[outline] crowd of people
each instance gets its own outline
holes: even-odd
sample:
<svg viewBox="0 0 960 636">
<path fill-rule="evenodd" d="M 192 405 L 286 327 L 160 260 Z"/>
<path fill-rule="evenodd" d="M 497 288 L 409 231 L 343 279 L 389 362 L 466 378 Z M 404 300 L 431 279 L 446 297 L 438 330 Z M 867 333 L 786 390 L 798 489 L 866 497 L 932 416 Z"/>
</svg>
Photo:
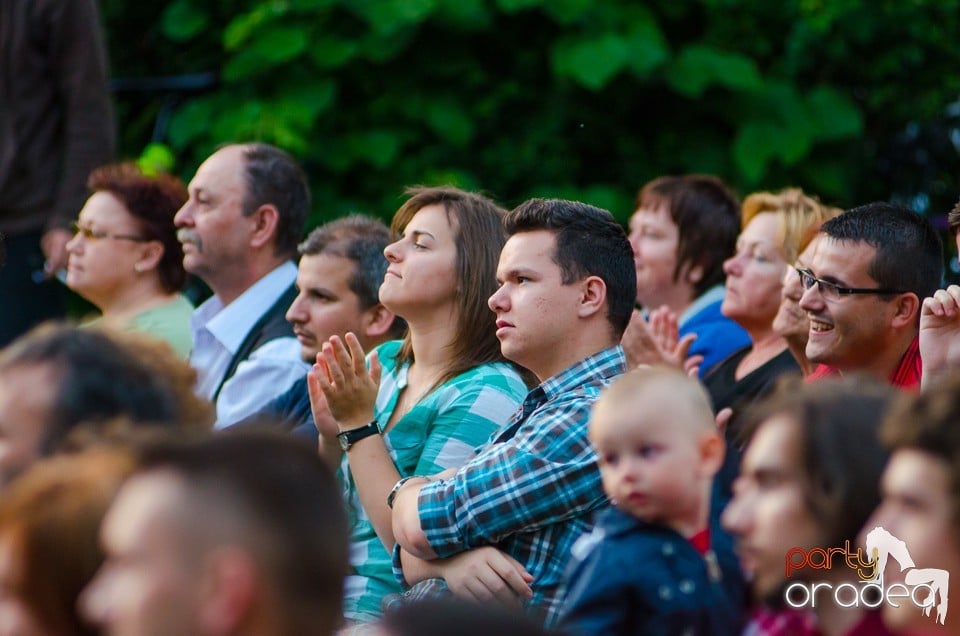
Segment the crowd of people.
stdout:
<svg viewBox="0 0 960 636">
<path fill-rule="evenodd" d="M 436 634 L 452 632 L 547 634 L 960 634 L 947 600 L 960 592 L 960 286 L 942 288 L 942 240 L 926 218 L 894 204 L 872 203 L 841 212 L 796 189 L 751 194 L 741 203 L 719 178 L 701 175 L 664 176 L 642 187 L 627 233 L 609 212 L 576 200 L 530 199 L 508 212 L 486 196 L 450 187 L 411 187 L 389 226 L 360 214 L 337 219 L 304 233 L 311 198 L 305 175 L 290 154 L 263 143 L 224 145 L 201 165 L 187 187 L 124 163 L 96 169 L 69 242 L 66 282 L 103 312 L 82 324 L 48 323 L 19 336 L 0 355 L 0 634 Z M 189 274 L 205 282 L 213 295 L 195 310 L 180 292 Z"/>
<path fill-rule="evenodd" d="M 453 187 L 411 187 L 389 225 L 358 213 L 306 230 L 312 200 L 305 173 L 289 153 L 265 143 L 224 144 L 203 162 L 187 185 L 148 166 L 112 162 L 114 139 L 105 54 L 95 0 L 4 0 L 0 5 L 0 126 L 0 411 L 0 636 L 98 634 L 351 636 L 688 634 L 809 635 L 960 634 L 960 615 L 948 605 L 960 590 L 960 286 L 943 286 L 943 245 L 927 219 L 897 204 L 871 203 L 842 211 L 797 188 L 738 196 L 716 175 L 666 175 L 640 187 L 626 232 L 609 212 L 580 201 L 531 199 L 508 211 L 487 196 Z M 73 323 L 44 321 L 65 314 L 65 285 L 91 304 L 96 314 Z M 189 281 L 210 289 L 206 301 L 183 292 Z M 960 247 L 960 203 L 947 217 Z"/>
</svg>

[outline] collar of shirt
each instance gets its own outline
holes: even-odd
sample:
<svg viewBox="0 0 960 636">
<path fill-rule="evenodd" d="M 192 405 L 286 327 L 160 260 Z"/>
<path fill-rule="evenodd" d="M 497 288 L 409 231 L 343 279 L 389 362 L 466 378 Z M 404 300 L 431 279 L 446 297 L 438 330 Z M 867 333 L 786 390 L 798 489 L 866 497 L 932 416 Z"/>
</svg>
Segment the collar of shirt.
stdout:
<svg viewBox="0 0 960 636">
<path fill-rule="evenodd" d="M 588 384 L 599 382 L 615 375 L 620 375 L 626 371 L 626 361 L 623 349 L 619 344 L 587 357 L 558 374 L 547 379 L 528 393 L 521 407 L 507 426 L 497 437 L 496 441 L 501 442 L 511 438 L 519 427 L 538 407 L 564 393 L 571 391 Z"/>
<path fill-rule="evenodd" d="M 711 304 L 723 300 L 725 295 L 725 287 L 722 285 L 715 285 L 696 298 L 682 313 L 678 318 L 678 325 L 682 327 L 684 323 L 700 312 L 702 310 Z"/>
<path fill-rule="evenodd" d="M 191 318 L 191 328 L 195 332 L 205 329 L 231 353 L 235 353 L 250 330 L 267 308 L 272 306 L 288 287 L 296 281 L 297 266 L 288 260 L 263 277 L 227 306 L 224 306 L 218 297 L 213 296 L 198 307 Z"/>
<path fill-rule="evenodd" d="M 922 361 L 919 349 L 919 337 L 917 336 L 912 340 L 910 345 L 902 357 L 897 367 L 890 376 L 889 381 L 891 385 L 899 388 L 912 390 L 919 389 L 922 373 Z"/>
<path fill-rule="evenodd" d="M 898 364 L 889 377 L 888 382 L 892 387 L 908 390 L 914 390 L 919 389 L 922 373 L 922 361 L 919 350 L 919 337 L 914 337 Z M 838 368 L 824 364 L 819 364 L 810 375 L 805 378 L 803 382 L 815 382 L 828 377 L 839 377 L 843 375 Z"/>
</svg>

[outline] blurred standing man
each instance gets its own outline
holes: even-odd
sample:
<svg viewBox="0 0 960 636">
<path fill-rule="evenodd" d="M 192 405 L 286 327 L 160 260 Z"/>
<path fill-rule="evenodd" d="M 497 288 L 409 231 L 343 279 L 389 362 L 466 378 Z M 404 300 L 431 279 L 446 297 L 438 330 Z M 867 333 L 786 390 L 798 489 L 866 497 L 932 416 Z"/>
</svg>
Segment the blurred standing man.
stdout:
<svg viewBox="0 0 960 636">
<path fill-rule="evenodd" d="M 6 299 L 0 318 L 0 347 L 35 324 L 64 314 L 64 289 L 50 277 L 66 265 L 65 245 L 73 235 L 68 229 L 87 197 L 86 182 L 89 172 L 112 159 L 114 136 L 112 113 L 107 84 L 107 59 L 95 0 L 4 0 L 0 5 L 0 230 L 6 250 L 6 264 L 0 268 L 0 298 Z"/>
<path fill-rule="evenodd" d="M 290 155 L 275 147 L 259 143 L 226 145 L 203 162 L 188 187 L 189 198 L 174 219 L 184 251 L 184 268 L 204 281 L 215 294 L 195 310 L 191 323 L 193 346 L 190 361 L 198 373 L 197 393 L 215 403 L 218 428 L 224 428 L 251 414 L 305 375 L 309 366 L 301 360 L 300 346 L 284 316 L 296 296 L 297 267 L 293 262 L 311 202 L 305 175 Z"/>
</svg>

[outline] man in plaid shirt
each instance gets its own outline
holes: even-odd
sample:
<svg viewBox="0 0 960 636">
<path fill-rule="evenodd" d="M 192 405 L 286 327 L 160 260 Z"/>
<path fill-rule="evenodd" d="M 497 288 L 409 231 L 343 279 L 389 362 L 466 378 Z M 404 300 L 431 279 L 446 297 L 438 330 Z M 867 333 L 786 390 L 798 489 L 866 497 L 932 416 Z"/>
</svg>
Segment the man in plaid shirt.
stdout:
<svg viewBox="0 0 960 636">
<path fill-rule="evenodd" d="M 504 220 L 510 237 L 503 249 L 497 273 L 500 289 L 489 299 L 504 356 L 531 370 L 542 382 L 528 394 L 518 414 L 470 461 L 453 474 L 402 479 L 391 494 L 394 532 L 399 545 L 394 554 L 396 570 L 406 583 L 435 588 L 439 578 L 456 594 L 479 599 L 497 598 L 512 603 L 523 602 L 549 626 L 556 622 L 560 608 L 559 590 L 574 541 L 592 528 L 593 511 L 609 504 L 602 490 L 596 456 L 587 439 L 587 422 L 592 404 L 606 385 L 626 369 L 619 340 L 630 318 L 636 286 L 632 252 L 624 232 L 608 212 L 579 202 L 533 199 L 513 210 Z"/>
</svg>

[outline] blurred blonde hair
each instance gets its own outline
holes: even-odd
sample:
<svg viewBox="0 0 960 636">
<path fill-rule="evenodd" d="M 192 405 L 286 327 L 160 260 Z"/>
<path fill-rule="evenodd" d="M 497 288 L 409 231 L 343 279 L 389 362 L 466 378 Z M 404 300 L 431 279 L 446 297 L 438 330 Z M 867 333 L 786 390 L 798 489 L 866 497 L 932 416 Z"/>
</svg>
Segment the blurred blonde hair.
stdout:
<svg viewBox="0 0 960 636">
<path fill-rule="evenodd" d="M 741 213 L 741 229 L 745 228 L 753 218 L 762 213 L 774 213 L 779 215 L 782 220 L 783 234 L 782 250 L 785 261 L 792 264 L 814 237 L 823 223 L 841 213 L 841 209 L 822 204 L 817 197 L 805 194 L 800 188 L 789 188 L 776 192 L 763 191 L 750 194 L 743 201 Z"/>
</svg>

